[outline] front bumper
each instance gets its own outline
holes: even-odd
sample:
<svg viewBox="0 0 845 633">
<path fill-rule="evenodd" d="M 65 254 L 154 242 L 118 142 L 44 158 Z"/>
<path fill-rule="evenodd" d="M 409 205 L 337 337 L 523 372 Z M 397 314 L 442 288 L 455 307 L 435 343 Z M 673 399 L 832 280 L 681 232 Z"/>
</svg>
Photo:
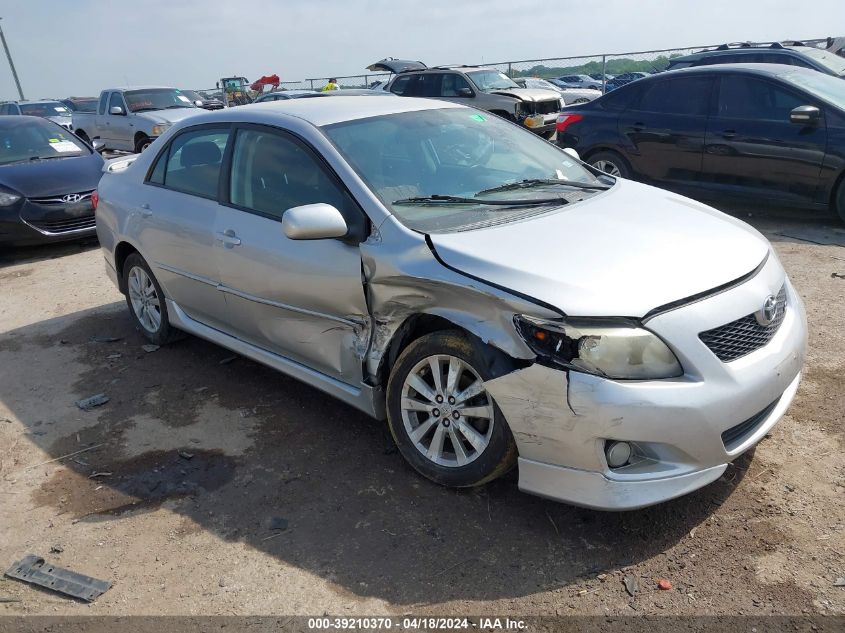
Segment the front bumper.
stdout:
<svg viewBox="0 0 845 633">
<path fill-rule="evenodd" d="M 802 302 L 773 256 L 756 276 L 739 287 L 649 319 L 644 325 L 662 337 L 677 355 L 686 373 L 679 378 L 647 381 L 615 381 L 573 371 L 566 372 L 536 364 L 490 381 L 487 385 L 514 433 L 519 452 L 519 485 L 522 490 L 561 501 L 601 509 L 616 510 L 640 508 L 686 494 L 717 479 L 731 461 L 757 444 L 788 409 L 798 387 L 806 345 L 806 319 Z M 786 283 L 788 312 L 776 334 L 765 346 L 733 362 L 723 363 L 700 340 L 697 334 L 757 311 L 766 295 L 775 294 Z M 603 450 L 607 441 L 627 441 L 635 446 L 636 458 L 626 467 L 610 469 Z M 749 421 L 730 442 L 723 442 L 722 433 Z"/>
<path fill-rule="evenodd" d="M 83 198 L 76 202 L 66 203 L 58 199 L 43 201 L 26 199 L 16 205 L 11 209 L 0 209 L 0 243 L 11 246 L 18 246 L 57 242 L 90 237 L 96 234 L 94 212 L 90 197 L 90 192 L 86 192 Z"/>
<path fill-rule="evenodd" d="M 544 134 L 555 131 L 557 119 L 559 112 L 547 114 L 529 115 L 522 118 L 519 122 L 526 128 L 538 134 Z"/>
</svg>

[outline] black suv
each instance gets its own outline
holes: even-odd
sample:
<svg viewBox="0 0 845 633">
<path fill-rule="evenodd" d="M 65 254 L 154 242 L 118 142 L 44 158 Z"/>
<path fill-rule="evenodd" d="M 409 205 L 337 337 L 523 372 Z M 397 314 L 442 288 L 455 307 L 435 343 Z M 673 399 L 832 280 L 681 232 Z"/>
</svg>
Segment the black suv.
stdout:
<svg viewBox="0 0 845 633">
<path fill-rule="evenodd" d="M 845 81 L 807 69 L 773 64 L 735 64 L 696 67 L 662 73 L 633 82 L 586 104 L 569 107 L 558 116 L 557 144 L 576 149 L 584 161 L 613 175 L 632 178 L 702 199 L 732 199 L 794 207 L 833 208 L 845 222 Z"/>
<path fill-rule="evenodd" d="M 813 69 L 827 74 L 845 78 L 845 60 L 833 53 L 822 49 L 807 46 L 800 42 L 789 44 L 774 43 L 769 45 L 760 45 L 748 43 L 736 44 L 725 44 L 716 48 L 685 56 L 671 59 L 666 70 L 674 70 L 683 68 L 717 64 L 738 63 L 768 63 L 783 64 Z"/>
</svg>

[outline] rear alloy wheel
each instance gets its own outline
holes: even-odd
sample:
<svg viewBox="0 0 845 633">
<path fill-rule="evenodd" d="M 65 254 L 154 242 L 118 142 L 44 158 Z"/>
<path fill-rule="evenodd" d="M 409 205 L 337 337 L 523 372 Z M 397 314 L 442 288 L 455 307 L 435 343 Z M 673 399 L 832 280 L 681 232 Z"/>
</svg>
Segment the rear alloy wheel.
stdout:
<svg viewBox="0 0 845 633">
<path fill-rule="evenodd" d="M 133 253 L 127 258 L 123 268 L 127 304 L 134 322 L 149 341 L 157 345 L 163 345 L 175 339 L 178 333 L 169 323 L 164 294 L 144 259 L 138 253 Z"/>
<path fill-rule="evenodd" d="M 457 332 L 438 332 L 423 337 L 411 344 L 400 356 L 392 371 L 388 385 L 388 414 L 390 429 L 399 449 L 408 462 L 425 477 L 443 485 L 461 487 L 480 485 L 496 478 L 511 468 L 516 458 L 515 444 L 503 416 L 485 386 L 485 380 L 478 368 L 485 367 L 480 354 L 466 338 Z"/>
<path fill-rule="evenodd" d="M 626 178 L 630 178 L 630 170 L 624 159 L 619 155 L 613 152 L 599 152 L 590 157 L 589 164 L 595 168 L 614 177 Z"/>
<path fill-rule="evenodd" d="M 152 141 L 149 137 L 143 136 L 138 139 L 135 144 L 135 153 L 141 153 L 145 150 L 151 145 Z"/>
</svg>

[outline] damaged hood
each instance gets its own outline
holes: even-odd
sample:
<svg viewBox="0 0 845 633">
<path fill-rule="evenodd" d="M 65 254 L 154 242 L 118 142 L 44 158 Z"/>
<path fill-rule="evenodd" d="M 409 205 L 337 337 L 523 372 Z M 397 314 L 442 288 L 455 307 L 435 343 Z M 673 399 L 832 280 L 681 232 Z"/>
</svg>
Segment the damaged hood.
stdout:
<svg viewBox="0 0 845 633">
<path fill-rule="evenodd" d="M 654 308 L 701 293 L 738 279 L 754 270 L 770 252 L 767 240 L 750 226 L 700 203 L 666 191 L 619 178 L 613 189 L 542 215 L 489 228 L 429 236 L 438 256 L 446 265 L 474 277 L 550 304 L 570 316 L 642 317 Z"/>
<path fill-rule="evenodd" d="M 559 92 L 543 89 L 517 88 L 502 89 L 490 90 L 489 93 L 514 97 L 527 102 L 539 102 L 553 100 L 558 100 L 560 96 Z"/>
</svg>

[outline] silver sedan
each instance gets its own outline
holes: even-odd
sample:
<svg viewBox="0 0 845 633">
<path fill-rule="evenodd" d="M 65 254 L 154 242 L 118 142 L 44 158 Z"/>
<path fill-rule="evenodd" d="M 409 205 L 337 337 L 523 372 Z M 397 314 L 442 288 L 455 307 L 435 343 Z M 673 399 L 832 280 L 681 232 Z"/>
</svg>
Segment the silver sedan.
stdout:
<svg viewBox="0 0 845 633">
<path fill-rule="evenodd" d="M 422 475 L 440 484 L 461 487 L 483 484 L 518 466 L 520 489 L 558 500 L 604 509 L 634 509 L 685 494 L 718 478 L 730 462 L 761 440 L 787 409 L 798 387 L 807 331 L 802 303 L 767 241 L 751 227 L 689 199 L 592 170 L 572 155 L 495 115 L 456 104 L 416 98 L 338 96 L 330 99 L 298 99 L 202 114 L 175 125 L 141 155 L 110 162 L 100 183 L 97 228 L 109 276 L 126 296 L 131 317 L 151 343 L 166 344 L 180 330 L 200 336 L 299 379 L 387 423 L 404 458 Z"/>
</svg>

